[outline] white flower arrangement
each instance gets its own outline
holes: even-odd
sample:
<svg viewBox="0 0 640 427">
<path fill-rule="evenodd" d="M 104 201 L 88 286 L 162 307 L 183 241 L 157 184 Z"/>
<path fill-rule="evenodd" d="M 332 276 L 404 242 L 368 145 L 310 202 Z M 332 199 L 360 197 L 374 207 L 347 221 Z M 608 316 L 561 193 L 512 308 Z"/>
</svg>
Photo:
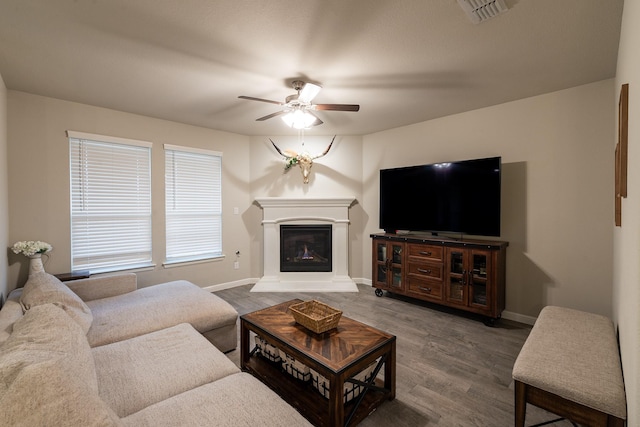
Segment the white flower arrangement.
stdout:
<svg viewBox="0 0 640 427">
<path fill-rule="evenodd" d="M 40 241 L 19 241 L 14 244 L 11 249 L 16 254 L 21 254 L 29 257 L 38 254 L 42 254 L 50 252 L 53 248 L 50 244 Z"/>
</svg>

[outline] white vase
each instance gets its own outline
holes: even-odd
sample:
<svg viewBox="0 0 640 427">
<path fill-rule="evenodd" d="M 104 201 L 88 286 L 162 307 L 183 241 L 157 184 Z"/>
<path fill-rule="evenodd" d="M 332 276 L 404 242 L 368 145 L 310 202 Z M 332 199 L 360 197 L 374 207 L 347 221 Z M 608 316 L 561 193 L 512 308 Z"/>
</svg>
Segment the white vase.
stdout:
<svg viewBox="0 0 640 427">
<path fill-rule="evenodd" d="M 41 273 L 45 271 L 44 268 L 41 257 L 41 254 L 35 254 L 35 255 L 28 257 L 30 258 L 29 271 L 29 277 L 30 277 L 36 274 Z"/>
</svg>

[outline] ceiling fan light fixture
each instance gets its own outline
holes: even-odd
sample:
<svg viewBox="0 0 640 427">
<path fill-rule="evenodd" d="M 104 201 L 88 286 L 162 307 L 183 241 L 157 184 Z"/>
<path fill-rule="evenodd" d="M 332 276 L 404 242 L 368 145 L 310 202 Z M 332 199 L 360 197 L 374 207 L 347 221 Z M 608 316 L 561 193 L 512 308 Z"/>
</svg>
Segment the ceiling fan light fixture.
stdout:
<svg viewBox="0 0 640 427">
<path fill-rule="evenodd" d="M 276 104 L 282 106 L 281 110 L 256 119 L 256 121 L 262 121 L 270 119 L 279 115 L 288 126 L 300 130 L 323 124 L 322 120 L 312 112 L 317 110 L 328 111 L 348 111 L 355 112 L 359 111 L 360 106 L 356 104 L 312 104 L 312 100 L 320 91 L 322 87 L 316 84 L 310 83 L 306 83 L 300 80 L 296 80 L 291 83 L 297 93 L 286 98 L 284 103 L 276 101 L 248 96 L 240 96 L 237 98 Z"/>
<path fill-rule="evenodd" d="M 290 127 L 297 129 L 307 129 L 311 127 L 316 121 L 316 117 L 310 113 L 306 111 L 299 109 L 295 109 L 282 116 L 282 120 Z"/>
</svg>

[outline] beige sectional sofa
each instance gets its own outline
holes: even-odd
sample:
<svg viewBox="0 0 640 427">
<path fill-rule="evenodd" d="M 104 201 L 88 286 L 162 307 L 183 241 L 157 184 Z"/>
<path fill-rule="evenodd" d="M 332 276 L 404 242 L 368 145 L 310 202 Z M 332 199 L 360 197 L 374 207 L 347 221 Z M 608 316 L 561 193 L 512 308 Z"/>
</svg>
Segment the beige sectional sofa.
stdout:
<svg viewBox="0 0 640 427">
<path fill-rule="evenodd" d="M 30 278 L 23 290 L 14 291 L 0 312 L 0 425 L 51 426 L 226 426 L 258 425 L 271 426 L 305 426 L 309 424 L 300 414 L 254 377 L 243 372 L 220 351 L 235 348 L 237 312 L 220 298 L 188 282 L 181 281 L 132 290 L 130 275 L 70 282 L 71 288 L 45 272 Z M 229 335 L 230 323 L 233 330 L 233 346 Z"/>
</svg>

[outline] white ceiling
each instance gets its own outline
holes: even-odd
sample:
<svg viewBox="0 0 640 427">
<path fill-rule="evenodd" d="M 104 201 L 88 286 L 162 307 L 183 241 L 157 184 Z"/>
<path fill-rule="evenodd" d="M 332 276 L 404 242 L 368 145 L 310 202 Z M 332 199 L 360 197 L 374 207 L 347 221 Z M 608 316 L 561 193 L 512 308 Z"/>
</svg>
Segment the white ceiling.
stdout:
<svg viewBox="0 0 640 427">
<path fill-rule="evenodd" d="M 256 123 L 255 119 L 279 110 L 277 105 L 238 99 L 239 94 L 281 101 L 294 92 L 289 83 L 298 77 L 324 86 L 314 103 L 355 103 L 361 106 L 360 112 L 318 111 L 324 123 L 306 132 L 310 134 L 362 135 L 614 77 L 615 73 L 623 0 L 505 0 L 509 11 L 481 24 L 473 24 L 455 0 L 2 0 L 0 7 L 0 71 L 6 88 L 246 135 L 279 135 L 296 134 L 278 118 Z"/>
</svg>

